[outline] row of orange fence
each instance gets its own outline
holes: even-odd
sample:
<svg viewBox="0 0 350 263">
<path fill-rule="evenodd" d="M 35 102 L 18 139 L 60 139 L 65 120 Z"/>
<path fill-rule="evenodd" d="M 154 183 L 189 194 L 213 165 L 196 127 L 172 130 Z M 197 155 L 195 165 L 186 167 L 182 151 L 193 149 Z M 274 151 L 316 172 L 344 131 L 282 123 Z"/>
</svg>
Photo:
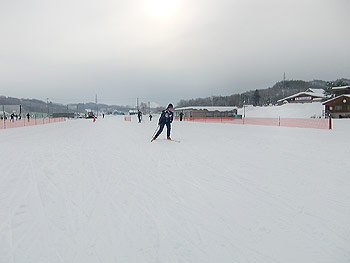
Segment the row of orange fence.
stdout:
<svg viewBox="0 0 350 263">
<path fill-rule="evenodd" d="M 332 119 L 318 118 L 303 119 L 301 118 L 245 118 L 223 117 L 184 117 L 183 120 L 186 121 L 196 122 L 215 123 L 225 123 L 238 124 L 245 125 L 243 124 L 256 125 L 272 126 L 291 127 L 305 128 L 328 129 L 332 129 Z M 174 119 L 179 120 L 179 116 Z"/>
<path fill-rule="evenodd" d="M 66 120 L 66 118 L 34 118 L 27 120 L 29 119 L 22 119 L 14 120 L 6 119 L 0 120 L 0 129 L 4 129 L 21 127 L 37 125 L 49 124 L 50 123 L 62 122 Z"/>
</svg>

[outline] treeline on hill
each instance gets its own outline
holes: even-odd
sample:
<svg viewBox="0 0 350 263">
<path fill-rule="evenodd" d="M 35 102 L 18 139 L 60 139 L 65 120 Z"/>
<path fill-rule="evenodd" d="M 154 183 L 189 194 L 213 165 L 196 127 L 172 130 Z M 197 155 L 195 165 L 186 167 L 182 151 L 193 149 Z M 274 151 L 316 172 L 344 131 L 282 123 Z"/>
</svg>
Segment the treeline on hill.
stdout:
<svg viewBox="0 0 350 263">
<path fill-rule="evenodd" d="M 215 96 L 203 98 L 199 98 L 186 100 L 182 100 L 178 103 L 177 107 L 195 106 L 234 106 L 241 107 L 244 105 L 248 105 L 261 106 L 265 105 L 276 104 L 278 100 L 306 90 L 309 88 L 321 88 L 326 90 L 326 93 L 330 87 L 341 86 L 346 85 L 350 85 L 350 79 L 346 79 L 342 78 L 333 82 L 318 80 L 310 81 L 294 80 L 282 81 L 278 82 L 272 87 L 265 89 L 258 89 L 254 91 L 250 91 L 239 94 L 235 94 L 228 96 Z"/>
<path fill-rule="evenodd" d="M 84 113 L 88 110 L 96 110 L 98 106 L 99 111 L 109 112 L 111 113 L 116 110 L 122 112 L 127 112 L 132 108 L 129 106 L 124 106 L 101 104 L 96 104 L 91 102 L 87 103 L 70 104 L 66 105 L 49 102 L 48 103 L 40 100 L 34 99 L 21 99 L 10 97 L 0 96 L 0 108 L 2 104 L 3 105 L 22 105 L 22 112 L 31 112 L 49 114 L 56 113 L 75 112 Z M 2 107 L 0 110 L 2 111 Z"/>
</svg>

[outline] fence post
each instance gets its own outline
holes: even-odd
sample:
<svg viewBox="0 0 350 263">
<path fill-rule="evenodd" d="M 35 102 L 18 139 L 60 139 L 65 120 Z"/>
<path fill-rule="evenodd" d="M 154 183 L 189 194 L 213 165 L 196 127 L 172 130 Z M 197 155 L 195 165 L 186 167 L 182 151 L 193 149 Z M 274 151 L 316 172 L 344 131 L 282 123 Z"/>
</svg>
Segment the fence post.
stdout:
<svg viewBox="0 0 350 263">
<path fill-rule="evenodd" d="M 329 117 L 329 128 L 331 131 L 332 127 L 332 119 L 333 118 Z"/>
<path fill-rule="evenodd" d="M 280 115 L 279 117 L 279 127 L 280 125 Z"/>
</svg>

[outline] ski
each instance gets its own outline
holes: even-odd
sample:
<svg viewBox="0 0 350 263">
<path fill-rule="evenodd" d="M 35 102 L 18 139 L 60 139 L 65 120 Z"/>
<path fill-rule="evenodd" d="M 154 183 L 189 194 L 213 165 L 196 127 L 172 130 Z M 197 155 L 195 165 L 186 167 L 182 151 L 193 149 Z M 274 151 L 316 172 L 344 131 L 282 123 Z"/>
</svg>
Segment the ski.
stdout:
<svg viewBox="0 0 350 263">
<path fill-rule="evenodd" d="M 180 143 L 180 141 L 179 140 L 169 139 L 171 140 L 167 139 L 165 140 L 170 141 Z"/>
<path fill-rule="evenodd" d="M 168 141 L 170 141 L 178 143 L 182 142 L 181 141 L 172 139 L 171 140 L 167 139 L 156 139 L 156 140 L 160 141 L 159 140 L 165 141 L 163 140 Z M 155 139 L 153 139 L 152 138 L 151 142 L 155 141 Z"/>
</svg>

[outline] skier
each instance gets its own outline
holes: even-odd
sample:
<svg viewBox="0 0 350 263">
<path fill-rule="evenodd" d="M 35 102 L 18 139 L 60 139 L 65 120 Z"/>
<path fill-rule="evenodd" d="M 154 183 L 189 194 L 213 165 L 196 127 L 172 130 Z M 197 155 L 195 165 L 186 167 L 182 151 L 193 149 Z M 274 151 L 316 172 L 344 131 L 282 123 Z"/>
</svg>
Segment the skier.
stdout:
<svg viewBox="0 0 350 263">
<path fill-rule="evenodd" d="M 137 113 L 138 117 L 139 124 L 140 122 L 141 124 L 142 117 L 142 113 L 139 109 L 138 111 L 138 115 Z"/>
<path fill-rule="evenodd" d="M 183 119 L 184 113 L 182 111 L 179 115 L 180 117 L 180 121 L 184 120 Z"/>
<path fill-rule="evenodd" d="M 30 118 L 30 114 L 28 113 L 27 112 L 26 116 L 28 120 L 29 123 Z"/>
<path fill-rule="evenodd" d="M 152 141 L 157 139 L 157 137 L 161 134 L 163 130 L 165 125 L 167 126 L 167 139 L 170 140 L 171 140 L 170 134 L 171 128 L 171 124 L 173 120 L 173 105 L 171 104 L 169 104 L 166 110 L 163 110 L 159 119 L 158 125 L 159 123 L 159 129 L 155 136 L 153 137 Z"/>
<path fill-rule="evenodd" d="M 150 112 L 149 117 L 150 121 L 152 121 L 152 117 L 153 117 Z"/>
</svg>

